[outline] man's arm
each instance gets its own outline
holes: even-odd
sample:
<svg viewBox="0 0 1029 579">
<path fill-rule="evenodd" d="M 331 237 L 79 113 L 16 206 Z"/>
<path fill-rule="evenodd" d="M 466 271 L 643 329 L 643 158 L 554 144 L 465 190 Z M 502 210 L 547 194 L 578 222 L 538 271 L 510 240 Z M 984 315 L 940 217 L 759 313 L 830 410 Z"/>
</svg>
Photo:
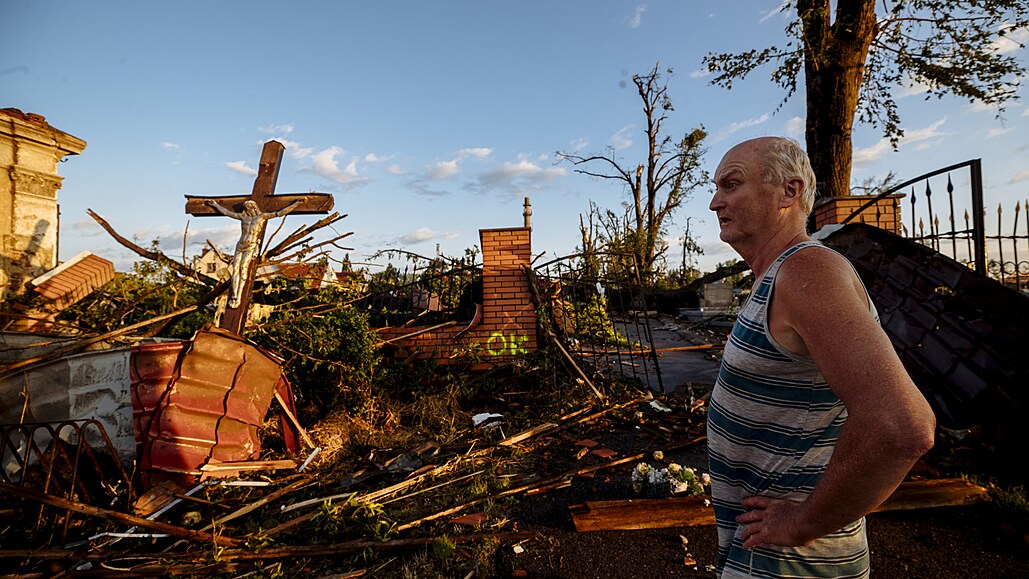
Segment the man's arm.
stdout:
<svg viewBox="0 0 1029 579">
<path fill-rule="evenodd" d="M 893 493 L 917 459 L 932 447 L 935 428 L 935 415 L 909 377 L 884 331 L 870 314 L 864 288 L 844 257 L 818 248 L 798 252 L 785 261 L 776 282 L 770 319 L 783 335 L 783 343 L 797 343 L 814 360 L 830 387 L 844 403 L 849 413 L 826 471 L 811 495 L 802 504 L 759 497 L 744 499 L 743 506 L 753 509 L 736 519 L 747 526 L 743 534 L 746 549 L 762 544 L 801 545 L 839 529 L 867 514 Z"/>
</svg>

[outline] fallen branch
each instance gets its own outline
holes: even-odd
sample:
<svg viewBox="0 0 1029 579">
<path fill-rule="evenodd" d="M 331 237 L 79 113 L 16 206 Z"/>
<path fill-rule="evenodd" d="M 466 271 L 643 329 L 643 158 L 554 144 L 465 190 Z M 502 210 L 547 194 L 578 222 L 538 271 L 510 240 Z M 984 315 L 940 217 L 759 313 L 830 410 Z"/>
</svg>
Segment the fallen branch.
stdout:
<svg viewBox="0 0 1029 579">
<path fill-rule="evenodd" d="M 223 549 L 217 555 L 219 562 L 273 560 L 297 557 L 328 556 L 361 552 L 367 549 L 378 551 L 398 550 L 420 547 L 433 543 L 438 537 L 421 537 L 415 538 L 384 541 L 364 539 L 332 544 L 277 547 L 258 550 L 250 549 Z M 105 561 L 111 560 L 126 561 L 145 559 L 151 561 L 156 557 L 143 555 L 129 556 L 92 551 L 49 549 L 43 550 L 0 550 L 0 558 L 17 559 Z M 448 540 L 456 544 L 472 543 L 488 539 L 495 539 L 501 541 L 522 541 L 534 537 L 536 533 L 511 531 L 492 533 L 475 533 L 460 535 L 447 535 Z M 160 559 L 167 562 L 196 559 L 196 553 L 162 553 Z"/>
<path fill-rule="evenodd" d="M 161 252 L 147 250 L 118 234 L 110 224 L 91 209 L 87 209 L 88 214 L 121 245 L 143 257 L 159 263 L 168 267 L 185 278 L 199 279 L 203 278 L 207 285 L 217 284 L 218 280 L 214 279 L 170 258 Z"/>
<path fill-rule="evenodd" d="M 563 473 L 511 489 L 505 490 L 493 495 L 473 500 L 451 508 L 398 526 L 396 531 L 403 531 L 417 526 L 423 523 L 447 516 L 476 505 L 489 501 L 517 494 L 532 489 L 553 486 L 579 475 L 609 468 L 640 459 L 651 454 L 650 452 L 642 452 L 620 459 L 599 464 L 570 470 Z M 674 444 L 663 449 L 663 453 L 693 445 L 706 440 L 706 436 L 701 436 L 689 441 Z"/>
<path fill-rule="evenodd" d="M 245 515 L 303 487 L 315 481 L 314 476 L 303 476 L 303 477 L 287 486 L 282 488 L 267 495 L 249 505 L 243 507 L 218 519 L 203 529 L 203 531 L 208 531 L 218 526 Z"/>
<path fill-rule="evenodd" d="M 66 346 L 52 350 L 42 355 L 10 364 L 1 369 L 4 373 L 40 362 L 57 358 L 69 353 L 82 349 L 90 345 L 122 335 L 161 321 L 191 312 L 199 308 L 196 304 L 182 309 L 114 330 L 103 334 L 80 340 Z"/>
<path fill-rule="evenodd" d="M 238 547 L 243 545 L 243 541 L 221 535 L 217 535 L 201 531 L 195 531 L 131 515 L 80 503 L 0 481 L 0 490 L 12 495 L 21 497 L 55 507 L 105 519 L 120 523 L 138 526 L 162 533 L 202 543 L 212 543 L 224 547 Z"/>
<path fill-rule="evenodd" d="M 509 446 L 540 435 L 548 435 L 563 431 L 574 426 L 593 420 L 611 412 L 648 399 L 647 397 L 640 397 L 629 401 L 597 412 L 570 422 L 566 422 L 561 424 L 547 423 L 540 425 L 512 435 L 496 443 L 501 446 Z M 574 416 L 581 411 L 568 415 L 570 417 Z"/>
</svg>

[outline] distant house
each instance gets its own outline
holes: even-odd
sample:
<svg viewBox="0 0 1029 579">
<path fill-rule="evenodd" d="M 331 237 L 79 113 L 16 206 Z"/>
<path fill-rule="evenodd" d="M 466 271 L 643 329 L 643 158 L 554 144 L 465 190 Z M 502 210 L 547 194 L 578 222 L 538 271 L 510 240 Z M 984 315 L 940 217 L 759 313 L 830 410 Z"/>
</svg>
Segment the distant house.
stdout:
<svg viewBox="0 0 1029 579">
<path fill-rule="evenodd" d="M 209 247 L 205 247 L 200 255 L 194 259 L 192 267 L 196 272 L 221 281 L 228 279 L 231 273 L 230 267 L 231 261 L 231 255 L 225 255 Z"/>
<path fill-rule="evenodd" d="M 337 282 L 336 274 L 330 269 L 326 263 L 283 263 L 281 264 L 265 266 L 259 270 L 257 277 L 258 281 L 265 281 L 280 278 L 284 278 L 292 289 L 306 288 L 310 293 L 335 286 Z"/>
</svg>

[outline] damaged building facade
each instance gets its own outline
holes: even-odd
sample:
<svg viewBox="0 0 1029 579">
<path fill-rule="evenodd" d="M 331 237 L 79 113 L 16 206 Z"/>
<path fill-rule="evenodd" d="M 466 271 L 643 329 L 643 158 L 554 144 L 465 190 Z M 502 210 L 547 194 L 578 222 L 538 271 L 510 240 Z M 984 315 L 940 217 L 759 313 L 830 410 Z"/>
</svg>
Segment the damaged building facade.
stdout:
<svg viewBox="0 0 1029 579">
<path fill-rule="evenodd" d="M 57 193 L 64 179 L 57 172 L 58 163 L 68 156 L 81 153 L 87 147 L 85 141 L 49 125 L 42 115 L 23 112 L 17 109 L 0 109 L 0 217 L 0 298 L 23 293 L 29 281 L 58 265 L 58 234 L 59 212 Z"/>
</svg>

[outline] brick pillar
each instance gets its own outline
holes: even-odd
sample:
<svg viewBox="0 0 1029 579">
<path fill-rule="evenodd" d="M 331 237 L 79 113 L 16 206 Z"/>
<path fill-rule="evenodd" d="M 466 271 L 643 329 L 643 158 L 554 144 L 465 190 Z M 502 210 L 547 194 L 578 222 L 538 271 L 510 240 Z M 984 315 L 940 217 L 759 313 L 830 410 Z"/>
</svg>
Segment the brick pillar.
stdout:
<svg viewBox="0 0 1029 579">
<path fill-rule="evenodd" d="M 536 310 L 532 303 L 530 289 L 522 267 L 531 262 L 531 228 L 516 228 L 492 229 L 480 230 L 483 266 L 483 318 L 477 332 L 481 336 L 480 341 L 491 356 L 508 357 L 527 353 L 536 350 Z"/>
<path fill-rule="evenodd" d="M 849 196 L 845 197 L 824 198 L 816 202 L 813 212 L 816 231 L 826 225 L 840 223 L 865 204 L 872 200 L 876 196 Z M 900 229 L 900 200 L 906 194 L 894 194 L 882 198 L 874 204 L 868 207 L 849 221 L 868 224 L 898 234 Z"/>
</svg>

